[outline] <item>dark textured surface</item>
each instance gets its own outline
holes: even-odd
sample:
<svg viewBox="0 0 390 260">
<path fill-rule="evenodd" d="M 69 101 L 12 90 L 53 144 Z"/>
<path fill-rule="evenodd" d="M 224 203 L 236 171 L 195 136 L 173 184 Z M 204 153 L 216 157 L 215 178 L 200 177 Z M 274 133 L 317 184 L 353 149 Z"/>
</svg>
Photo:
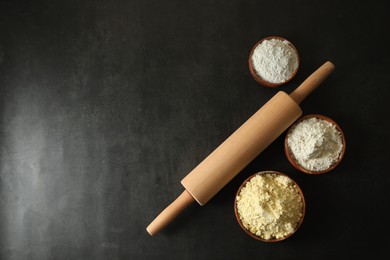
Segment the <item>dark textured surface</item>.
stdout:
<svg viewBox="0 0 390 260">
<path fill-rule="evenodd" d="M 323 258 L 349 258 L 378 256 L 387 253 L 390 188 L 388 137 L 389 133 L 389 18 L 387 1 L 371 1 L 361 4 L 356 1 L 63 1 L 0 1 L 0 259 L 176 259 Z M 297 172 L 288 162 L 283 153 L 283 135 L 205 206 L 192 206 L 163 232 L 152 239 L 144 229 L 158 213 L 182 192 L 181 179 L 278 90 L 259 86 L 250 76 L 246 60 L 255 41 L 270 35 L 280 35 L 292 41 L 301 53 L 301 67 L 294 81 L 278 89 L 289 92 L 326 60 L 332 60 L 337 68 L 333 74 L 302 106 L 304 114 L 317 113 L 331 117 L 343 127 L 347 140 L 347 151 L 344 161 L 331 173 L 320 176 L 310 176 Z M 233 201 L 236 190 L 245 178 L 259 170 L 276 170 L 286 173 L 299 183 L 307 199 L 307 216 L 301 228 L 294 236 L 283 242 L 272 244 L 256 241 L 245 234 L 236 223 L 233 210 Z"/>
</svg>

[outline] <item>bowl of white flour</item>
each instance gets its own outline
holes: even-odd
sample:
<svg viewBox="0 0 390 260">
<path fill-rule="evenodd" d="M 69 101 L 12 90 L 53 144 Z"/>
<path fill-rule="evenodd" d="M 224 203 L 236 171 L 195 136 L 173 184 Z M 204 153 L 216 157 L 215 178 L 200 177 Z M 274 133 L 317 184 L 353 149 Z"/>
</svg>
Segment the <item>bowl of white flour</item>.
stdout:
<svg viewBox="0 0 390 260">
<path fill-rule="evenodd" d="M 290 163 L 297 169 L 302 172 L 310 174 L 320 174 L 328 172 L 334 169 L 341 161 L 345 153 L 346 144 L 345 137 L 341 128 L 335 121 L 326 116 L 315 114 L 304 116 L 297 120 L 288 130 L 285 140 L 285 154 Z"/>
<path fill-rule="evenodd" d="M 255 174 L 246 179 L 238 190 L 235 200 L 234 207 L 236 218 L 242 229 L 250 236 L 258 240 L 266 242 L 276 242 L 281 241 L 289 237 L 295 233 L 302 223 L 305 215 L 305 200 L 302 192 L 297 183 L 286 175 L 275 171 L 264 171 Z"/>
<path fill-rule="evenodd" d="M 294 45 L 284 38 L 277 36 L 271 36 L 263 39 L 256 43 L 252 49 L 249 58 L 249 70 L 254 79 L 263 86 L 272 87 L 277 87 L 290 81 L 297 73 L 300 63 L 298 52 Z"/>
</svg>

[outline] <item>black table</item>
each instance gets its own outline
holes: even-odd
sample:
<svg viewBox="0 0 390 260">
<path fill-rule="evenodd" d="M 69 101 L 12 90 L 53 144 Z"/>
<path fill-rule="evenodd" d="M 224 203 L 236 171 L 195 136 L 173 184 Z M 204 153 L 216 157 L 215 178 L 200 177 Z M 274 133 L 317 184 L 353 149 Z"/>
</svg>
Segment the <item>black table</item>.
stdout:
<svg viewBox="0 0 390 260">
<path fill-rule="evenodd" d="M 390 214 L 389 210 L 390 176 L 388 167 L 389 105 L 390 83 L 389 18 L 387 1 L 280 1 L 8 1 L 0 1 L 0 142 L 1 146 L 0 197 L 0 259 L 242 259 L 309 258 L 313 259 L 377 257 L 387 252 Z M 154 217 L 183 191 L 180 180 L 270 98 L 279 90 L 290 92 L 327 59 L 335 63 L 336 70 L 325 83 L 302 104 L 304 114 L 319 113 L 330 117 L 342 126 L 347 139 L 347 150 L 343 162 L 332 172 L 316 177 L 298 172 L 290 165 L 283 152 L 284 134 L 246 168 L 204 207 L 193 205 L 160 234 L 150 238 L 145 229 Z M 273 244 L 256 241 L 242 231 L 236 221 L 233 210 L 235 193 L 242 181 L 252 174 L 264 170 L 275 170 L 286 173 L 300 185 L 306 197 L 307 213 L 304 223 L 295 235 L 282 242 Z M 247 63 L 249 52 L 257 40 L 270 35 L 278 35 L 287 38 L 298 48 L 302 66 L 293 81 L 276 89 L 260 86 L 250 75 Z"/>
</svg>

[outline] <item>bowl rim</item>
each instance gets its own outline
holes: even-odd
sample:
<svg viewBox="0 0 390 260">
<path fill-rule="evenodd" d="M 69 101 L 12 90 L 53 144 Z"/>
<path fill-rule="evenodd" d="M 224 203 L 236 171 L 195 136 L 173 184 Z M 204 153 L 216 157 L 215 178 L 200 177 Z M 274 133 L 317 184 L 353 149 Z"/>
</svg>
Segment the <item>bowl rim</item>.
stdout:
<svg viewBox="0 0 390 260">
<path fill-rule="evenodd" d="M 346 148 L 346 141 L 344 133 L 340 126 L 332 119 L 327 116 L 319 114 L 309 114 L 300 117 L 293 125 L 291 125 L 287 131 L 284 142 L 284 149 L 287 159 L 294 168 L 304 173 L 316 175 L 327 173 L 331 171 L 337 167 L 340 163 L 344 157 L 345 152 Z M 338 159 L 328 168 L 324 170 L 320 171 L 315 171 L 309 170 L 300 165 L 296 160 L 289 147 L 288 142 L 289 135 L 296 126 L 303 121 L 311 118 L 315 118 L 324 120 L 331 123 L 335 125 L 340 134 L 342 139 L 343 147 L 341 151 Z"/>
<path fill-rule="evenodd" d="M 266 171 L 261 171 L 254 174 L 253 174 L 246 179 L 244 181 L 240 186 L 237 191 L 234 200 L 234 210 L 236 219 L 239 225 L 244 232 L 248 235 L 257 240 L 270 243 L 283 241 L 284 240 L 290 237 L 297 232 L 300 227 L 302 224 L 305 217 L 306 209 L 306 203 L 304 195 L 301 188 L 300 187 L 291 177 L 283 173 L 277 171 L 271 170 L 264 170 Z M 245 227 L 241 222 L 237 208 L 237 197 L 241 191 L 241 190 L 246 184 L 249 181 L 254 177 L 258 175 L 266 174 L 270 174 L 270 173 L 279 175 L 284 176 L 288 178 L 294 183 L 297 188 L 302 200 L 302 215 L 298 224 L 294 231 L 286 236 L 281 238 L 275 239 L 265 239 L 252 233 L 248 230 Z"/>
<path fill-rule="evenodd" d="M 253 78 L 260 84 L 267 87 L 274 88 L 282 85 L 287 83 L 293 79 L 297 73 L 300 67 L 300 58 L 299 53 L 295 45 L 285 38 L 280 36 L 276 36 L 272 35 L 273 36 L 268 36 L 258 41 L 252 48 L 248 60 L 249 70 Z M 272 83 L 267 81 L 263 79 L 258 75 L 253 67 L 253 63 L 252 60 L 253 53 L 256 47 L 264 41 L 266 40 L 270 40 L 272 39 L 276 39 L 284 41 L 287 41 L 288 43 L 294 50 L 297 55 L 298 62 L 298 66 L 297 67 L 292 74 L 290 78 L 282 82 L 278 83 Z"/>
</svg>

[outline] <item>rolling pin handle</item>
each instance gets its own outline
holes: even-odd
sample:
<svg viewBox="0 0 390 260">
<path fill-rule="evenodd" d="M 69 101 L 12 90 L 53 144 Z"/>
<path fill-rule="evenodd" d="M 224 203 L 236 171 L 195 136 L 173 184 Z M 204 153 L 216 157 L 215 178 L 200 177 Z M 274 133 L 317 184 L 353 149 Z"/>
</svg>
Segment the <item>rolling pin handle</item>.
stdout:
<svg viewBox="0 0 390 260">
<path fill-rule="evenodd" d="M 329 61 L 325 63 L 313 73 L 296 89 L 290 94 L 290 96 L 293 100 L 299 104 L 314 90 L 332 73 L 335 67 L 333 63 Z"/>
<path fill-rule="evenodd" d="M 195 201 L 194 199 L 187 190 L 183 190 L 185 191 L 173 202 L 156 217 L 149 225 L 146 229 L 148 233 L 152 236 L 159 232 L 161 230 L 177 217 L 185 208 L 193 202 Z"/>
</svg>

